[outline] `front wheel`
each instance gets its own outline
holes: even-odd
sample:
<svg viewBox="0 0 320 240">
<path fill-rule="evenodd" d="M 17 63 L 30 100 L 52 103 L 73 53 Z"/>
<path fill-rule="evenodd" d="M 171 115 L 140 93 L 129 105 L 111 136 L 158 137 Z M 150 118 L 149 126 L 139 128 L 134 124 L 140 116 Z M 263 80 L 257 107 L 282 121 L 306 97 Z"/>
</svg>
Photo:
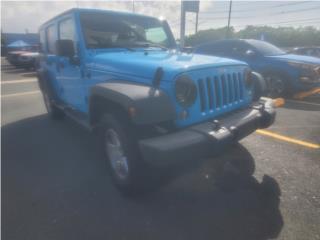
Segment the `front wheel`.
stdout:
<svg viewBox="0 0 320 240">
<path fill-rule="evenodd" d="M 265 77 L 267 80 L 269 84 L 269 97 L 275 98 L 279 97 L 283 97 L 286 93 L 287 91 L 285 81 L 283 77 L 279 75 L 275 74 L 270 74 Z"/>
<path fill-rule="evenodd" d="M 124 116 L 122 117 L 117 117 L 113 115 L 106 114 L 103 118 L 102 123 L 102 130 L 100 136 L 102 143 L 102 145 L 112 178 L 115 184 L 120 191 L 126 194 L 133 194 L 142 190 L 143 184 L 143 179 L 146 175 L 147 171 L 147 166 L 141 159 L 136 137 L 132 128 Z"/>
</svg>

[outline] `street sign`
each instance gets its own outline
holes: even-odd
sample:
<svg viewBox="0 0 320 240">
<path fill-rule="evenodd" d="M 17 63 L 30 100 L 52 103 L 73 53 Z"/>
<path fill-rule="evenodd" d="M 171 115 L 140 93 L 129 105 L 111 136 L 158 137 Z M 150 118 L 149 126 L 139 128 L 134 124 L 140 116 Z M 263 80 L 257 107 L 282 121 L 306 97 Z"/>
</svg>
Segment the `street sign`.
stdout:
<svg viewBox="0 0 320 240">
<path fill-rule="evenodd" d="M 199 5 L 200 1 L 182 1 L 185 13 L 186 12 L 193 12 L 198 13 L 199 11 Z"/>
</svg>

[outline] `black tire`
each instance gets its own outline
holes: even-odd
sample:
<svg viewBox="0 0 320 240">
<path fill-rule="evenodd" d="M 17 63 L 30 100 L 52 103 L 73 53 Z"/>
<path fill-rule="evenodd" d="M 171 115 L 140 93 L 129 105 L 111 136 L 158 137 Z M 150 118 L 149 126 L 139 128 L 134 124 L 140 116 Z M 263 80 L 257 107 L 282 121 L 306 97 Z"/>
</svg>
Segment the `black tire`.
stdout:
<svg viewBox="0 0 320 240">
<path fill-rule="evenodd" d="M 99 136 L 103 152 L 108 165 L 109 172 L 117 188 L 126 195 L 133 195 L 144 192 L 144 184 L 148 169 L 147 165 L 143 161 L 141 157 L 135 132 L 127 118 L 124 114 L 105 114 L 102 118 L 100 132 Z M 107 144 L 112 145 L 111 135 L 114 135 L 114 133 L 118 136 L 114 137 L 119 140 L 121 147 L 121 152 L 124 157 L 117 157 L 121 160 L 115 162 L 114 158 L 110 152 L 110 148 Z"/>
<path fill-rule="evenodd" d="M 285 78 L 281 74 L 275 73 L 269 73 L 265 75 L 265 77 L 268 83 L 268 96 L 272 98 L 283 97 L 287 96 L 288 92 L 288 87 Z"/>
<path fill-rule="evenodd" d="M 50 116 L 50 118 L 55 120 L 59 120 L 64 118 L 64 112 L 56 106 L 54 104 L 51 95 L 46 91 L 42 91 L 44 102 L 46 108 L 49 116 Z"/>
</svg>

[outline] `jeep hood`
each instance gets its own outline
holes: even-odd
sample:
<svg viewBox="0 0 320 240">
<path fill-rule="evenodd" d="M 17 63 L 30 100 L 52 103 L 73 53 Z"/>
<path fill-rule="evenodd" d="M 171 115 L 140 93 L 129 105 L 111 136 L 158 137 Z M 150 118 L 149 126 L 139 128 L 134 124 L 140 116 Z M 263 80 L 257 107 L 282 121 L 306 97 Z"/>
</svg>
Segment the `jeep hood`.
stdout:
<svg viewBox="0 0 320 240">
<path fill-rule="evenodd" d="M 320 59 L 315 57 L 301 55 L 289 54 L 285 54 L 283 55 L 271 56 L 267 56 L 267 58 L 269 58 L 277 60 L 284 62 L 295 62 L 299 63 L 316 64 L 320 64 Z"/>
<path fill-rule="evenodd" d="M 137 51 L 98 52 L 94 54 L 94 69 L 100 71 L 104 71 L 116 74 L 139 77 L 147 79 L 153 79 L 155 72 L 158 67 L 162 67 L 164 71 L 164 75 L 163 80 L 166 81 L 171 80 L 178 74 L 185 72 L 204 68 L 234 65 L 242 65 L 246 66 L 246 64 L 240 61 L 224 58 L 195 54 L 178 53 L 173 51 L 158 51 L 151 50 L 147 51 L 143 51 L 135 50 Z"/>
</svg>

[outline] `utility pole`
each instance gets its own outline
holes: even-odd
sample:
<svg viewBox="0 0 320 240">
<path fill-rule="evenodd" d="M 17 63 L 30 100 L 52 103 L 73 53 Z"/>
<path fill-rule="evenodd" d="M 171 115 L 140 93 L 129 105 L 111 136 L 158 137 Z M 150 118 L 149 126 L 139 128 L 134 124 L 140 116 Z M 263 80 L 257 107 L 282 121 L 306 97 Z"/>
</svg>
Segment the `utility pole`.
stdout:
<svg viewBox="0 0 320 240">
<path fill-rule="evenodd" d="M 229 9 L 228 23 L 226 37 L 227 38 L 231 37 L 230 36 L 230 23 L 231 19 L 232 5 L 232 0 L 230 0 Z"/>
<path fill-rule="evenodd" d="M 196 19 L 195 28 L 195 33 L 199 32 L 198 31 L 198 17 L 199 13 L 197 11 L 196 15 Z"/>
<path fill-rule="evenodd" d="M 132 0 L 132 11 L 134 14 L 135 10 L 135 5 L 134 0 Z"/>
<path fill-rule="evenodd" d="M 180 30 L 180 48 L 182 49 L 184 46 L 185 30 L 185 21 L 186 15 L 184 7 L 184 2 L 181 0 L 181 21 L 180 25 L 181 23 Z"/>
</svg>

